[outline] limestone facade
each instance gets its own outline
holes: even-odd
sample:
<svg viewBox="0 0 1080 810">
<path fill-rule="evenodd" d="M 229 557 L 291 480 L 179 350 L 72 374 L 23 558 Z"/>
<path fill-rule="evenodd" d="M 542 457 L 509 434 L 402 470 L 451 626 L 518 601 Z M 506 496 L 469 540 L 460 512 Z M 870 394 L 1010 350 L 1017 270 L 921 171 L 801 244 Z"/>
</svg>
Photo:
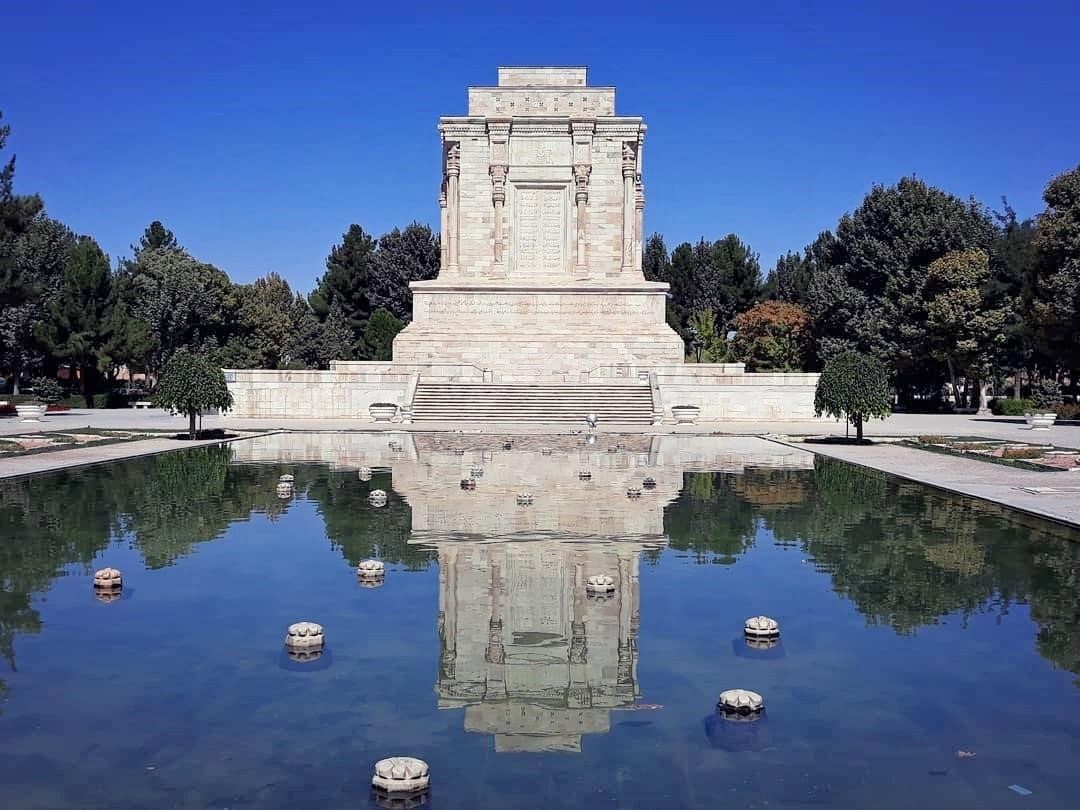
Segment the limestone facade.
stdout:
<svg viewBox="0 0 1080 810">
<path fill-rule="evenodd" d="M 470 363 L 498 373 L 526 365 L 534 377 L 550 377 L 616 363 L 662 364 L 682 362 L 683 343 L 664 321 L 667 285 L 645 281 L 641 270 L 644 198 L 642 170 L 646 126 L 639 116 L 616 116 L 614 87 L 588 87 L 585 68 L 534 68 L 500 68 L 498 86 L 469 88 L 467 115 L 439 119 L 444 172 L 440 193 L 443 265 L 437 280 L 413 283 L 414 320 L 395 340 L 394 361 L 413 364 L 436 362 Z"/>
</svg>

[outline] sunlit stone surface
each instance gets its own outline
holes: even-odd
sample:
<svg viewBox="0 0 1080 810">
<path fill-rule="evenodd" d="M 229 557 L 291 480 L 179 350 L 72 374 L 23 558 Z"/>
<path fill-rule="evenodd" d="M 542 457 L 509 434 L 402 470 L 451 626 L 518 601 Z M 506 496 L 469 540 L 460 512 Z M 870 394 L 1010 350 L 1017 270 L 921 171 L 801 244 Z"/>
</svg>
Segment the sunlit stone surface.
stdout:
<svg viewBox="0 0 1080 810">
<path fill-rule="evenodd" d="M 761 695 L 753 691 L 742 689 L 731 689 L 721 693 L 717 706 L 726 713 L 748 715 L 761 712 L 764 708 L 764 701 Z"/>
<path fill-rule="evenodd" d="M 420 759 L 404 756 L 396 756 L 380 760 L 375 764 L 372 782 L 374 787 L 391 792 L 406 792 L 421 791 L 428 787 L 430 780 L 429 767 L 427 763 Z"/>
<path fill-rule="evenodd" d="M 764 616 L 757 616 L 746 619 L 744 626 L 744 631 L 747 636 L 762 638 L 778 637 L 780 632 L 778 623 L 774 619 Z"/>
<path fill-rule="evenodd" d="M 122 588 L 123 583 L 122 574 L 118 569 L 109 567 L 95 571 L 93 583 L 94 588 L 104 590 L 114 590 Z"/>
<path fill-rule="evenodd" d="M 286 637 L 285 643 L 288 648 L 301 650 L 322 649 L 324 642 L 324 631 L 323 626 L 317 623 L 308 621 L 302 621 L 289 626 Z"/>
</svg>

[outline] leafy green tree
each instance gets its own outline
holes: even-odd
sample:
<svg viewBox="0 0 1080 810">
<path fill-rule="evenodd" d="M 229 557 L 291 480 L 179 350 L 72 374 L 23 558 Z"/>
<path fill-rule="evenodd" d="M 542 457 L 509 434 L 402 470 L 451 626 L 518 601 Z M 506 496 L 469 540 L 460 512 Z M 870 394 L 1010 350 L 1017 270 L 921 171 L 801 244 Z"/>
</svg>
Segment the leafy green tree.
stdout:
<svg viewBox="0 0 1080 810">
<path fill-rule="evenodd" d="M 671 260 L 662 233 L 653 233 L 648 239 L 645 244 L 642 257 L 642 267 L 645 279 L 649 281 L 660 282 L 668 282 L 671 272 Z"/>
<path fill-rule="evenodd" d="M 234 289 L 226 274 L 212 266 L 199 261 L 179 248 L 149 248 L 140 252 L 132 269 L 132 314 L 147 325 L 152 344 L 147 361 L 148 370 L 153 374 L 181 347 L 197 352 L 211 352 L 224 343 L 231 328 L 236 307 Z"/>
<path fill-rule="evenodd" d="M 705 309 L 695 313 L 691 320 L 689 329 L 690 337 L 691 358 L 696 362 L 715 363 L 725 362 L 730 360 L 726 336 L 718 334 L 715 316 L 712 310 Z"/>
<path fill-rule="evenodd" d="M 875 358 L 850 351 L 841 353 L 827 362 L 820 376 L 815 392 L 815 413 L 818 417 L 825 413 L 836 418 L 845 417 L 855 425 L 859 442 L 863 439 L 863 422 L 870 418 L 886 418 L 891 412 L 887 368 Z"/>
<path fill-rule="evenodd" d="M 14 193 L 15 155 L 0 168 L 0 309 L 20 304 L 33 294 L 33 290 L 27 284 L 20 271 L 15 255 L 17 239 L 27 231 L 43 209 L 43 201 L 36 195 L 19 196 Z M 10 134 L 10 126 L 0 124 L 0 150 L 3 149 Z"/>
<path fill-rule="evenodd" d="M 109 259 L 92 238 L 80 235 L 69 248 L 66 256 L 63 281 L 58 296 L 48 304 L 47 318 L 35 331 L 36 336 L 53 356 L 66 362 L 78 370 L 81 386 L 89 408 L 93 403 L 93 395 L 101 389 L 102 372 L 105 368 L 104 350 L 107 340 L 108 309 L 112 293 L 112 282 Z"/>
<path fill-rule="evenodd" d="M 386 310 L 401 322 L 408 323 L 412 316 L 412 294 L 409 286 L 410 282 L 433 279 L 438 275 L 440 264 L 440 244 L 438 236 L 427 226 L 414 221 L 403 230 L 396 228 L 380 237 L 377 243 L 370 280 L 369 297 L 372 315 L 380 308 Z"/>
<path fill-rule="evenodd" d="M 989 308 L 983 296 L 983 290 L 991 275 L 988 253 L 980 249 L 951 252 L 932 262 L 928 268 L 926 287 L 928 317 L 926 326 L 933 356 L 946 363 L 957 407 L 963 406 L 957 375 L 975 373 L 976 380 L 986 376 L 1004 341 L 1003 329 L 1007 314 L 1002 310 Z"/>
<path fill-rule="evenodd" d="M 392 346 L 394 338 L 404 328 L 404 324 L 386 309 L 380 306 L 372 315 L 365 329 L 364 338 L 368 353 L 372 360 L 387 361 L 392 360 Z"/>
<path fill-rule="evenodd" d="M 1080 166 L 1051 179 L 1044 192 L 1045 210 L 1039 215 L 1036 245 L 1039 254 L 1038 271 L 1034 294 L 1033 312 L 1045 341 L 1045 350 L 1056 362 L 1069 371 L 1075 388 L 1080 370 Z"/>
<path fill-rule="evenodd" d="M 804 309 L 800 305 L 773 300 L 762 302 L 736 316 L 733 324 L 736 332 L 733 349 L 736 359 L 747 364 L 750 371 L 771 371 L 792 372 L 805 370 L 810 340 L 810 321 Z"/>
<path fill-rule="evenodd" d="M 180 349 L 173 354 L 161 370 L 155 396 L 158 406 L 175 409 L 189 417 L 189 436 L 193 441 L 196 437 L 196 419 L 201 411 L 212 408 L 229 409 L 234 402 L 221 369 L 207 358 L 196 355 L 185 349 Z"/>
<path fill-rule="evenodd" d="M 248 285 L 234 285 L 233 292 L 236 302 L 236 310 L 231 328 L 232 334 L 218 356 L 223 366 L 233 368 L 253 368 L 276 369 L 288 364 L 290 344 L 294 336 L 293 307 L 293 293 L 287 281 L 274 272 Z"/>
<path fill-rule="evenodd" d="M 309 296 L 309 302 L 318 317 L 325 322 L 335 304 L 339 307 L 351 331 L 350 345 L 354 353 L 359 346 L 366 322 L 374 308 L 371 302 L 371 291 L 372 277 L 375 272 L 375 257 L 377 242 L 358 225 L 352 224 L 345 233 L 340 244 L 333 246 L 326 260 L 326 271 L 318 280 L 315 288 Z"/>
<path fill-rule="evenodd" d="M 61 222 L 39 215 L 16 240 L 15 257 L 19 275 L 27 288 L 33 292 L 19 304 L 0 309 L 0 367 L 9 372 L 13 381 L 13 393 L 18 395 L 20 379 L 24 374 L 42 368 L 47 359 L 40 343 L 34 335 L 35 328 L 46 320 L 48 312 L 48 304 L 59 296 L 64 277 L 65 259 L 75 237 Z"/>
<path fill-rule="evenodd" d="M 1013 371 L 1014 399 L 1021 399 L 1022 371 L 1036 359 L 1035 351 L 1036 343 L 1046 344 L 1037 339 L 1038 325 L 1032 313 L 1038 261 L 1038 251 L 1036 245 L 1037 229 L 1034 219 L 1019 221 L 1008 200 L 1002 197 L 1003 211 L 995 213 L 997 232 L 991 250 L 991 277 L 984 288 L 984 298 L 988 307 L 1002 311 L 1006 317 L 1002 327 L 1003 338 L 999 354 L 1001 363 Z"/>
<path fill-rule="evenodd" d="M 816 270 L 807 292 L 806 308 L 815 325 L 822 357 L 827 359 L 845 349 L 855 349 L 894 366 L 901 386 L 942 379 L 942 364 L 933 357 L 925 332 L 927 316 L 925 288 L 930 263 L 955 250 L 989 249 L 995 232 L 987 212 L 973 200 L 966 202 L 913 178 L 902 178 L 894 187 L 874 186 L 855 212 L 840 218 L 834 243 L 827 246 L 828 266 Z"/>
</svg>

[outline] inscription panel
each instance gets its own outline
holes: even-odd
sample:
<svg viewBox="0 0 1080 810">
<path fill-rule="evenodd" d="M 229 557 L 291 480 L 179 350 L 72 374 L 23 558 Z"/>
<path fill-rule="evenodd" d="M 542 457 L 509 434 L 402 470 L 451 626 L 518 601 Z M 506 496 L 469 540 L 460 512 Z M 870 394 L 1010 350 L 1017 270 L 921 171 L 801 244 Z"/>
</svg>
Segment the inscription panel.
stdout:
<svg viewBox="0 0 1080 810">
<path fill-rule="evenodd" d="M 564 321 L 579 324 L 584 320 L 596 318 L 615 319 L 610 328 L 617 329 L 620 320 L 650 319 L 654 314 L 653 302 L 644 296 L 594 295 L 472 295 L 468 294 L 454 295 L 442 294 L 429 296 L 421 294 L 416 296 L 421 307 L 435 320 L 478 319 L 519 323 L 521 318 L 542 321 Z"/>
<path fill-rule="evenodd" d="M 516 273 L 524 275 L 557 275 L 565 270 L 565 241 L 566 214 L 565 191 L 560 188 L 519 188 L 515 198 L 515 261 Z"/>
</svg>

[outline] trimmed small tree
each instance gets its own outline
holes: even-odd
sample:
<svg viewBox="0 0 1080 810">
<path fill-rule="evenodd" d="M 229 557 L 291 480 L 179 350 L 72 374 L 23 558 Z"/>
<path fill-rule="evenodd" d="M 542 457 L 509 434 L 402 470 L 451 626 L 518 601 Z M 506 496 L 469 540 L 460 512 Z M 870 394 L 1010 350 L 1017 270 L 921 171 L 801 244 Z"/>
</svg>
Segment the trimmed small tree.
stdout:
<svg viewBox="0 0 1080 810">
<path fill-rule="evenodd" d="M 886 418 L 891 412 L 888 373 L 884 365 L 875 358 L 852 351 L 845 351 L 840 353 L 827 362 L 820 376 L 815 393 L 815 415 L 820 417 L 823 413 L 837 418 L 846 417 L 855 425 L 859 442 L 863 439 L 863 422 L 870 418 Z"/>
<path fill-rule="evenodd" d="M 196 437 L 196 418 L 201 411 L 211 407 L 226 410 L 232 406 L 233 400 L 221 368 L 202 356 L 195 355 L 185 349 L 180 349 L 166 362 L 160 373 L 155 398 L 159 407 L 176 409 L 189 417 L 189 436 L 193 441 Z"/>
</svg>

